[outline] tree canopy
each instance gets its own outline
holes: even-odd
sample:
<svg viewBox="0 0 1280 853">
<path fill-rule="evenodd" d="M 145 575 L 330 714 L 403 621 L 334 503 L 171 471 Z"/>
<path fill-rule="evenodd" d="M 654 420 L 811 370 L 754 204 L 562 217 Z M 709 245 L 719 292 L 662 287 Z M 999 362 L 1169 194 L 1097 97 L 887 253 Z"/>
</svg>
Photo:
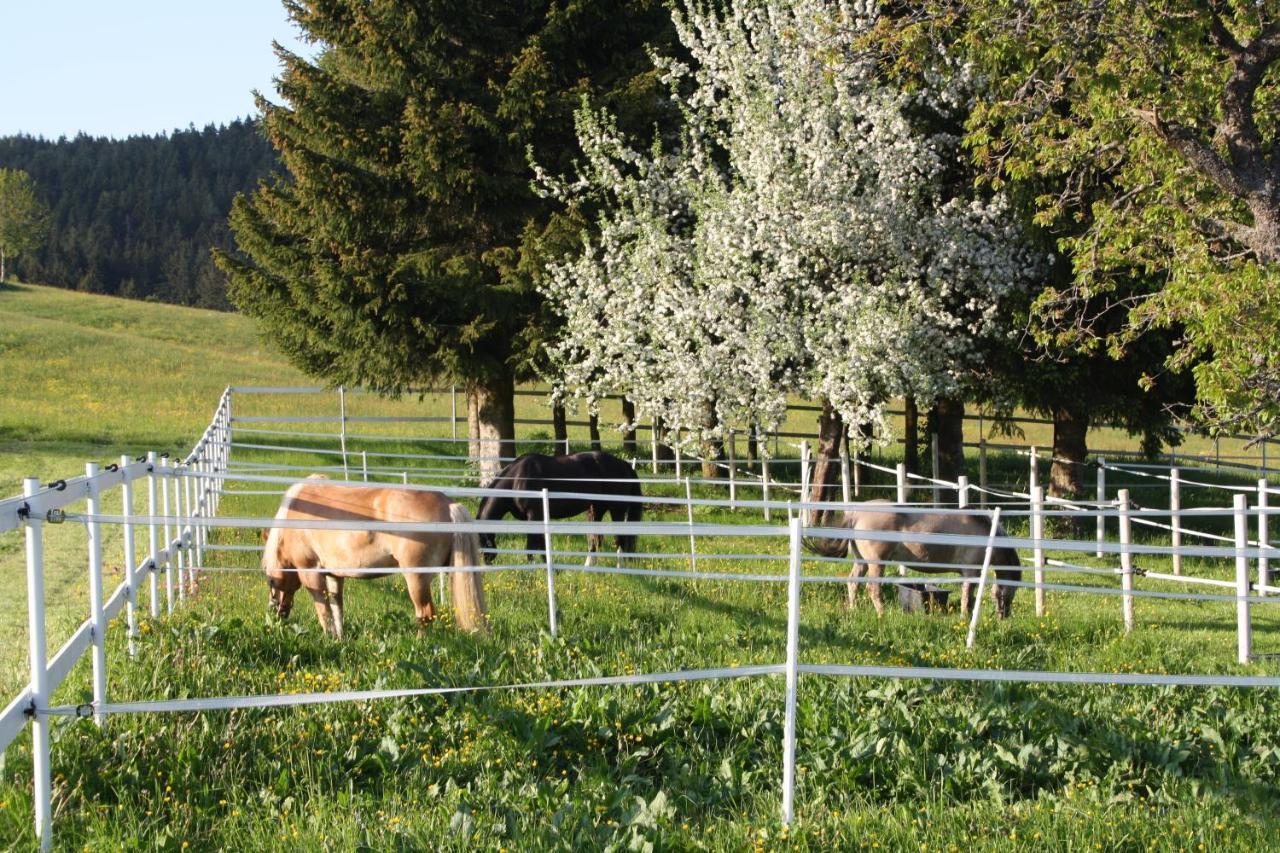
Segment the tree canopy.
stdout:
<svg viewBox="0 0 1280 853">
<path fill-rule="evenodd" d="M 975 340 L 998 329 L 1001 303 L 1041 265 L 1026 250 L 1002 200 L 955 193 L 948 176 L 959 153 L 955 136 L 917 121 L 918 114 L 950 112 L 958 89 L 941 80 L 937 89 L 909 95 L 880 82 L 873 57 L 857 50 L 857 37 L 872 22 L 862 4 L 791 0 L 706 6 L 690 1 L 676 10 L 677 33 L 690 61 L 662 62 L 685 125 L 680 139 L 639 150 L 620 134 L 607 113 L 584 107 L 577 124 L 585 158 L 576 174 L 562 181 L 544 175 L 548 191 L 570 204 L 602 204 L 597 230 L 580 252 L 557 265 L 546 289 L 565 318 L 564 333 L 554 351 L 559 381 L 568 392 L 594 399 L 619 391 L 635 402 L 638 411 L 703 436 L 735 423 L 777 424 L 791 392 L 828 401 L 850 423 L 880 424 L 883 407 L 894 396 L 911 393 L 926 401 L 957 392 L 962 378 L 975 366 Z"/>
<path fill-rule="evenodd" d="M 1041 341 L 1058 348 L 1123 350 L 1134 337 L 1157 325 L 1175 325 L 1182 331 L 1168 362 L 1174 367 L 1194 363 L 1203 413 L 1218 425 L 1273 433 L 1280 422 L 1280 348 L 1273 330 L 1280 319 L 1280 158 L 1276 149 L 1280 94 L 1280 2 L 1234 0 L 932 0 L 882 27 L 907 67 L 918 67 L 941 53 L 972 68 L 984 85 L 968 126 L 967 143 L 995 186 L 1023 186 L 1034 195 L 1038 221 L 1058 236 L 1058 246 L 1073 262 L 1073 277 L 1066 286 L 1045 291 L 1037 308 Z M 1123 312 L 1123 325 L 1100 321 L 1101 314 Z M 1149 283 L 1144 290 L 1126 286 L 1137 279 Z"/>
</svg>

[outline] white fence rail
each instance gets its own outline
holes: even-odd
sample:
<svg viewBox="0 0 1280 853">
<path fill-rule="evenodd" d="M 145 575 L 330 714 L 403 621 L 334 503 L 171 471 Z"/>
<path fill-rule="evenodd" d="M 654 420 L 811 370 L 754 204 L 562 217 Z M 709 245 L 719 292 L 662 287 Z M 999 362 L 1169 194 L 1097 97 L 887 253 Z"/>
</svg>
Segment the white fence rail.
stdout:
<svg viewBox="0 0 1280 853">
<path fill-rule="evenodd" d="M 805 556 L 801 548 L 806 537 L 854 538 L 852 531 L 806 524 L 810 510 L 869 508 L 864 504 L 775 500 L 774 493 L 808 485 L 807 449 L 795 481 L 770 481 L 765 458 L 757 481 L 731 463 L 726 477 L 701 480 L 729 489 L 730 498 L 693 498 L 691 477 L 645 478 L 647 486 L 667 485 L 674 494 L 645 496 L 644 503 L 686 510 L 687 521 L 629 522 L 480 521 L 467 525 L 281 521 L 266 517 L 217 516 L 223 495 L 276 494 L 300 478 L 274 472 L 315 470 L 232 459 L 233 450 L 316 453 L 312 448 L 239 442 L 234 424 L 259 421 L 233 415 L 233 389 L 226 390 L 205 433 L 182 461 L 159 460 L 152 454 L 48 485 L 27 479 L 22 496 L 0 501 L 0 533 L 23 528 L 27 558 L 31 680 L 0 714 L 0 752 L 31 724 L 36 834 L 45 850 L 52 844 L 49 718 L 56 715 L 92 716 L 99 726 L 111 714 L 196 712 L 218 709 L 314 704 L 462 692 L 668 682 L 782 675 L 785 680 L 783 819 L 792 821 L 798 675 L 1097 684 L 1151 684 L 1280 688 L 1280 677 L 1188 674 L 1157 675 L 804 664 L 799 641 L 802 584 L 852 582 L 839 574 L 802 573 L 802 564 L 845 567 L 867 561 Z M 445 530 L 544 535 L 543 550 L 507 549 L 498 552 L 525 561 L 486 567 L 404 567 L 402 572 L 533 571 L 546 573 L 549 629 L 557 632 L 556 572 L 570 571 L 689 580 L 700 579 L 789 584 L 786 659 L 780 664 L 512 684 L 330 693 L 208 697 L 166 701 L 112 702 L 105 632 L 110 620 L 125 611 L 129 654 L 133 654 L 139 591 L 146 591 L 152 617 L 170 612 L 183 601 L 197 572 L 252 570 L 215 564 L 217 553 L 256 551 L 258 547 L 211 542 L 212 530 L 272 527 Z M 1251 607 L 1273 602 L 1267 563 L 1277 557 L 1267 538 L 1271 486 L 1264 479 L 1254 488 L 1234 487 L 1231 508 L 1179 509 L 1180 489 L 1218 486 L 1182 479 L 1176 469 L 1165 475 L 1103 463 L 1097 469 L 1169 480 L 1171 511 L 1137 508 L 1123 489 L 1111 500 L 1103 488 L 1096 503 L 1046 502 L 1038 485 L 1028 493 L 983 489 L 1001 504 L 990 510 L 936 507 L 938 488 L 955 489 L 963 508 L 973 486 L 920 477 L 936 495 L 928 505 L 896 504 L 894 513 L 965 513 L 990 519 L 990 534 L 969 536 L 860 530 L 857 539 L 974 546 L 986 552 L 982 564 L 948 566 L 973 576 L 932 579 L 931 584 L 986 583 L 1033 589 L 1037 613 L 1044 612 L 1046 591 L 1119 596 L 1125 629 L 1133 630 L 1135 601 L 1186 600 L 1236 603 L 1238 664 L 1252 661 Z M 89 546 L 90 616 L 50 660 L 46 655 L 42 536 L 45 525 L 66 521 L 84 523 Z M 619 534 L 688 538 L 688 554 L 656 551 L 646 558 L 687 560 L 689 570 L 581 565 L 582 552 L 553 549 L 551 534 Z M 107 596 L 102 586 L 101 528 L 121 525 L 126 570 L 123 581 Z M 54 705 L 52 696 L 86 652 L 93 657 L 93 701 L 85 705 Z M 1045 538 L 1045 518 L 1096 518 L 1099 532 L 1109 523 L 1120 541 Z M 993 547 L 1032 551 L 1033 582 L 990 578 Z M 695 506 L 787 515 L 787 524 L 697 524 L 692 513 Z M 786 553 L 699 553 L 698 542 L 712 537 L 786 540 Z M 1234 561 L 1235 581 L 1180 575 L 1183 556 Z M 398 461 L 452 462 L 425 475 L 438 483 L 459 468 L 459 458 L 447 454 L 383 454 Z M 1088 567 L 1043 557 L 1047 550 L 1115 557 L 1119 567 Z M 708 569 L 722 562 L 787 560 L 786 574 Z M 851 468 L 892 473 L 897 496 L 905 498 L 909 480 L 901 466 L 891 469 L 856 460 L 844 467 L 846 494 Z M 1223 588 L 1220 594 L 1139 588 L 1142 577 Z M 397 480 L 403 488 L 428 488 L 409 482 L 412 469 L 369 468 L 364 452 L 361 485 L 371 476 Z M 1232 517 L 1234 536 L 1199 533 L 1186 524 L 1216 515 Z M 1174 574 L 1145 573 L 1132 562 L 1141 554 L 1173 558 Z M 1132 524 L 1170 531 L 1170 545 L 1133 542 Z M 485 497 L 493 490 L 445 484 L 429 487 L 455 497 Z M 998 521 L 1027 518 L 1029 537 L 998 535 Z M 116 487 L 122 491 L 121 513 L 104 513 L 100 496 Z M 893 586 L 920 582 L 916 576 L 888 576 L 855 581 Z M 342 466 L 327 466 L 332 473 L 349 468 L 352 458 L 344 423 Z M 1090 584 L 1089 576 L 1119 577 L 1120 587 Z M 146 485 L 146 511 L 134 506 L 142 480 Z M 975 611 L 966 643 L 973 646 L 980 621 Z M 587 496 L 567 482 L 557 497 Z M 759 500 L 739 498 L 740 488 L 759 489 Z M 273 393 L 313 393 L 308 389 L 256 389 Z M 83 514 L 67 510 L 79 501 L 88 501 Z M 1182 544 L 1184 535 L 1210 544 Z M 1049 581 L 1049 574 L 1069 579 L 1070 583 Z M 546 491 L 525 494 L 547 500 Z M 390 422 L 344 418 L 346 422 Z"/>
</svg>

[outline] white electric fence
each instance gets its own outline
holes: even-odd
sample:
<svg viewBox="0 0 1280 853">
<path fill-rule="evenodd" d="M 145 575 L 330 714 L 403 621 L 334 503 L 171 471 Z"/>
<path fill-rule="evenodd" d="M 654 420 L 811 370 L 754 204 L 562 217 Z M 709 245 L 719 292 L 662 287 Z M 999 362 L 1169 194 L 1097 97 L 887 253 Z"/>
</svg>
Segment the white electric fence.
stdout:
<svg viewBox="0 0 1280 853">
<path fill-rule="evenodd" d="M 1044 683 L 1280 687 L 1280 677 L 1186 674 L 1149 675 L 803 663 L 799 637 L 803 584 L 919 585 L 920 576 L 844 577 L 843 572 L 868 560 L 805 554 L 806 544 L 826 539 L 952 546 L 983 554 L 978 562 L 906 563 L 905 568 L 961 574 L 929 580 L 932 585 L 979 585 L 965 646 L 975 647 L 985 587 L 1031 588 L 1037 616 L 1047 612 L 1046 592 L 1118 596 L 1125 631 L 1135 630 L 1137 601 L 1176 600 L 1235 604 L 1238 665 L 1253 662 L 1251 607 L 1277 602 L 1268 569 L 1276 555 L 1268 540 L 1271 486 L 1265 477 L 1250 487 L 1184 479 L 1179 470 L 1097 461 L 1097 501 L 1080 503 L 1045 497 L 1036 472 L 1043 457 L 1031 449 L 1028 492 L 987 484 L 985 446 L 978 485 L 915 475 L 841 453 L 841 502 L 810 502 L 809 446 L 800 444 L 800 459 L 739 459 L 731 437 L 723 477 L 697 478 L 685 474 L 678 446 L 664 478 L 655 452 L 644 490 L 667 492 L 636 498 L 610 495 L 610 502 L 642 501 L 649 509 L 683 514 L 683 521 L 616 522 L 551 521 L 548 500 L 599 497 L 574 480 L 555 491 L 519 492 L 459 485 L 475 478 L 466 458 L 445 453 L 403 453 L 352 448 L 367 440 L 409 442 L 411 437 L 352 434 L 348 423 L 452 424 L 450 437 L 420 439 L 444 447 L 456 439 L 456 394 L 451 418 L 358 418 L 347 415 L 346 391 L 341 392 L 340 433 L 270 433 L 307 443 L 244 442 L 245 423 L 318 423 L 332 418 L 232 414 L 235 393 L 315 394 L 319 389 L 226 389 L 202 438 L 181 462 L 152 454 L 99 469 L 91 463 L 82 477 L 45 485 L 28 478 L 21 497 L 0 501 L 0 532 L 24 529 L 28 580 L 30 683 L 0 714 L 0 752 L 31 724 L 36 835 L 45 850 L 53 844 L 49 718 L 58 714 L 91 717 L 99 727 L 113 714 L 197 712 L 235 708 L 264 708 L 483 691 L 647 684 L 782 675 L 785 683 L 783 820 L 792 821 L 798 675 Z M 137 614 L 142 590 L 153 619 L 169 613 L 195 592 L 199 573 L 261 571 L 219 562 L 218 554 L 259 554 L 260 545 L 228 544 L 213 532 L 266 527 L 511 534 L 542 537 L 542 549 L 492 548 L 492 554 L 516 561 L 489 566 L 420 566 L 365 570 L 377 573 L 534 572 L 546 574 L 548 629 L 554 635 L 563 630 L 554 584 L 558 572 L 789 585 L 784 664 L 488 685 L 112 702 L 105 635 L 110 621 L 124 610 L 128 656 L 137 654 Z M 278 520 L 271 517 L 218 516 L 222 497 L 279 495 L 308 473 L 328 473 L 332 485 L 398 484 L 399 488 L 436 490 L 453 498 L 524 497 L 541 500 L 544 518 L 536 521 L 477 521 L 464 524 Z M 43 531 L 51 523 L 83 523 L 88 544 L 90 615 L 51 659 L 46 656 Z M 920 533 L 818 526 L 811 517 L 845 510 L 931 516 L 964 515 L 984 519 L 984 534 Z M 590 565 L 590 552 L 554 548 L 555 535 L 637 536 L 687 540 L 688 551 L 651 549 L 617 558 L 616 565 Z M 1107 492 L 1106 472 L 1168 483 L 1170 510 L 1139 508 L 1126 489 Z M 92 703 L 56 706 L 52 697 L 87 651 L 92 657 Z M 103 529 L 110 524 L 121 527 L 125 579 L 107 596 L 103 587 Z M 1008 548 L 1029 552 L 1033 581 L 1010 580 L 993 561 L 993 551 Z M 1045 519 L 1096 523 L 1097 536 L 1086 540 L 1046 538 Z M 1232 561 L 1234 581 L 1183 574 L 1183 558 Z M 1227 489 L 1233 499 L 1231 507 L 1182 508 L 1183 490 L 1189 489 Z M 764 515 L 765 523 L 712 524 L 695 521 L 695 506 Z M 892 505 L 850 501 L 872 487 L 862 482 L 864 472 L 893 477 L 879 488 Z M 1222 588 L 1221 594 L 1138 587 L 1147 579 Z M 777 550 L 756 552 L 738 546 L 725 553 L 707 546 L 748 539 L 779 542 Z M 1047 551 L 1115 559 L 1117 566 L 1089 566 L 1045 557 Z M 1145 556 L 1171 558 L 1173 574 L 1144 571 L 1133 560 Z M 1169 534 L 1169 545 L 1133 541 L 1133 525 Z M 1234 536 L 1208 533 L 1193 526 L 1230 517 Z M 726 489 L 729 498 L 694 498 L 693 485 Z M 104 512 L 102 495 L 121 489 L 121 512 Z M 772 479 L 769 466 L 798 465 L 796 479 Z M 913 481 L 929 489 L 929 502 L 909 502 Z M 1028 536 L 1004 536 L 1000 523 L 1027 526 Z M 675 565 L 644 569 L 625 563 L 638 559 Z M 295 463 L 274 461 L 295 453 L 309 458 Z M 786 572 L 769 572 L 766 566 L 786 561 Z M 787 525 L 770 523 L 773 513 L 785 514 Z M 306 446 L 336 439 L 339 448 Z M 745 489 L 759 493 L 758 500 L 739 496 Z M 67 510 L 84 500 L 84 513 Z"/>
</svg>

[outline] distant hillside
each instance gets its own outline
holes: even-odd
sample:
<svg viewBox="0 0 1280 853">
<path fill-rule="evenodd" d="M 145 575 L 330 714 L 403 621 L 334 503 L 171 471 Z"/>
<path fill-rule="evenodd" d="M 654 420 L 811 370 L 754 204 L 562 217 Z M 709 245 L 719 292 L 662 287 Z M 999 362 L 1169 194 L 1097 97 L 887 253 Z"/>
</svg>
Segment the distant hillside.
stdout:
<svg viewBox="0 0 1280 853">
<path fill-rule="evenodd" d="M 0 137 L 0 166 L 28 171 L 52 214 L 50 237 L 40 252 L 18 258 L 13 265 L 17 278 L 76 290 L 227 310 L 230 306 L 225 297 L 225 278 L 210 260 L 210 247 L 233 245 L 225 222 L 234 195 L 254 188 L 277 164 L 276 153 L 248 119 L 230 125 L 118 140 L 81 136 L 53 141 L 27 136 Z"/>
</svg>

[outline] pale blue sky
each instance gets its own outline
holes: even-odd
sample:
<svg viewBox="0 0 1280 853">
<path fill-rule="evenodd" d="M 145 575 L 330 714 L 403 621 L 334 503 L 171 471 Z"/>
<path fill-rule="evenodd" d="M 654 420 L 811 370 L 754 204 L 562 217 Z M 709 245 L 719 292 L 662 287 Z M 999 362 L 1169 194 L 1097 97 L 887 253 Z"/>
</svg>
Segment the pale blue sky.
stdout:
<svg viewBox="0 0 1280 853">
<path fill-rule="evenodd" d="M 280 67 L 271 45 L 273 38 L 289 49 L 309 54 L 314 51 L 301 41 L 278 0 L 0 0 L 0 136 L 21 132 L 53 139 L 79 132 L 119 138 L 223 123 L 257 112 L 251 93 L 255 89 L 277 101 L 273 81 Z"/>
</svg>

